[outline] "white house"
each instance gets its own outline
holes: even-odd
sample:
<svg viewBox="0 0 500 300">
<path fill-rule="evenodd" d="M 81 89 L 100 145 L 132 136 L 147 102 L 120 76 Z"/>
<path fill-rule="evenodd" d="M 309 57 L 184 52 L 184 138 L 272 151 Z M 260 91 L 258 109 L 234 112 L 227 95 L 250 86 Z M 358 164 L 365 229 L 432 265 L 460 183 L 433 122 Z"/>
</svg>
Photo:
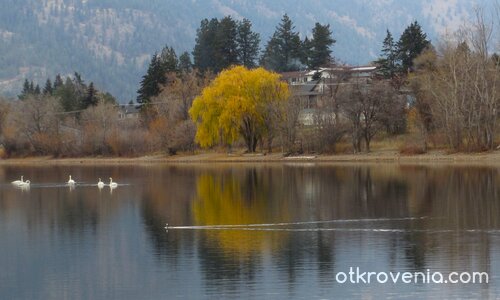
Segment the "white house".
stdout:
<svg viewBox="0 0 500 300">
<path fill-rule="evenodd" d="M 122 104 L 124 105 L 119 105 L 118 116 L 118 117 L 120 120 L 125 119 L 138 118 L 139 116 L 140 108 L 137 106 L 133 104 Z"/>
<path fill-rule="evenodd" d="M 352 84 L 355 82 L 361 83 L 365 80 L 364 84 L 369 84 L 374 76 L 377 69 L 375 66 L 359 66 L 355 67 L 347 66 L 334 66 L 336 67 L 322 68 L 314 70 L 291 72 L 282 73 L 282 79 L 288 82 L 293 94 L 304 99 L 303 109 L 299 115 L 299 122 L 306 126 L 314 124 L 315 120 L 319 117 L 323 118 L 331 116 L 331 113 L 326 114 L 321 111 L 322 104 L 320 98 L 333 90 L 336 86 Z"/>
</svg>

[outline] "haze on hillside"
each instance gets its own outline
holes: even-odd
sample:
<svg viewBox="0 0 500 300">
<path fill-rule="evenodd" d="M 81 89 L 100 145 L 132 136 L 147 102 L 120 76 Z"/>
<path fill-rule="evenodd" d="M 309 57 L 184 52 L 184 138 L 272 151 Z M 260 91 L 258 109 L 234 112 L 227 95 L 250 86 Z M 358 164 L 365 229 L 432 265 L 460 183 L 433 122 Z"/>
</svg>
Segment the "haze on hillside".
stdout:
<svg viewBox="0 0 500 300">
<path fill-rule="evenodd" d="M 0 93 L 12 96 L 17 95 L 25 78 L 43 84 L 46 78 L 53 77 L 58 73 L 68 75 L 79 72 L 88 80 L 94 82 L 98 88 L 109 91 L 123 103 L 135 98 L 138 84 L 154 52 L 167 45 L 172 46 L 177 52 L 192 51 L 197 29 L 202 19 L 230 15 L 237 19 L 247 18 L 251 20 L 255 30 L 261 34 L 263 44 L 267 41 L 284 13 L 289 15 L 301 35 L 308 36 L 315 22 L 330 23 L 336 42 L 333 53 L 337 60 L 354 65 L 368 64 L 379 55 L 382 41 L 387 28 L 397 36 L 412 20 L 418 20 L 432 41 L 448 29 L 455 29 L 468 18 L 476 5 L 488 7 L 491 3 L 485 0 L 471 1 L 467 0 L 445 1 L 348 0 L 289 1 L 285 0 L 259 1 L 242 0 L 184 1 L 162 0 L 0 0 L 0 4 L 3 8 L 0 13 Z"/>
</svg>

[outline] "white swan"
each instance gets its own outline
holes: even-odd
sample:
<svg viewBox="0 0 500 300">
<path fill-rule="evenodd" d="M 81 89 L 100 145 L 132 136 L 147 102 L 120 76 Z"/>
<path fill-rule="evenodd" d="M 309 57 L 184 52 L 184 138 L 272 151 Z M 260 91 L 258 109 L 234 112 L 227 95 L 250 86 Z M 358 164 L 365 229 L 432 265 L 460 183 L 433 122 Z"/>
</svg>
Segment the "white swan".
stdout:
<svg viewBox="0 0 500 300">
<path fill-rule="evenodd" d="M 108 179 L 110 179 L 110 183 L 109 184 L 110 188 L 115 188 L 119 185 L 115 182 L 113 182 L 111 177 Z"/>
<path fill-rule="evenodd" d="M 72 185 L 76 184 L 75 183 L 75 182 L 71 177 L 71 175 L 69 175 L 69 179 L 67 183 L 67 184 Z"/>
<path fill-rule="evenodd" d="M 23 189 L 29 189 L 30 185 L 30 180 L 26 180 L 28 181 L 23 182 L 17 186 Z"/>
<path fill-rule="evenodd" d="M 102 181 L 100 177 L 99 180 L 97 184 L 98 188 L 101 189 L 104 187 L 104 183 Z"/>
<path fill-rule="evenodd" d="M 17 180 L 10 182 L 14 185 L 17 185 L 18 186 L 24 183 L 23 178 L 23 176 L 21 176 L 21 180 Z"/>
</svg>

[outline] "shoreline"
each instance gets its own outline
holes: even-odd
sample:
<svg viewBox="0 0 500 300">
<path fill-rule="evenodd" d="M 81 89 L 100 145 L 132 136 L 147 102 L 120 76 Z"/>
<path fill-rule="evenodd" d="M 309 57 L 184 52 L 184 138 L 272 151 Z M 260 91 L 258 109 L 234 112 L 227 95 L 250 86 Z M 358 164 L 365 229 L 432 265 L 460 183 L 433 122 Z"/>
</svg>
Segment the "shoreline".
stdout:
<svg viewBox="0 0 500 300">
<path fill-rule="evenodd" d="M 146 156 L 129 158 L 117 157 L 91 157 L 71 158 L 35 157 L 4 159 L 0 159 L 0 166 L 5 165 L 106 165 L 146 164 L 148 165 L 155 164 L 192 164 L 215 163 L 256 163 L 260 164 L 269 163 L 335 163 L 339 164 L 348 163 L 386 163 L 409 164 L 427 164 L 432 163 L 447 164 L 500 165 L 500 151 L 495 151 L 480 153 L 465 153 L 447 154 L 441 151 L 436 151 L 418 155 L 401 155 L 395 151 L 376 151 L 368 153 L 354 154 L 319 155 L 303 155 L 284 157 L 281 153 L 261 154 L 232 154 L 211 152 L 192 154 L 181 154 L 173 156 L 161 155 Z"/>
</svg>

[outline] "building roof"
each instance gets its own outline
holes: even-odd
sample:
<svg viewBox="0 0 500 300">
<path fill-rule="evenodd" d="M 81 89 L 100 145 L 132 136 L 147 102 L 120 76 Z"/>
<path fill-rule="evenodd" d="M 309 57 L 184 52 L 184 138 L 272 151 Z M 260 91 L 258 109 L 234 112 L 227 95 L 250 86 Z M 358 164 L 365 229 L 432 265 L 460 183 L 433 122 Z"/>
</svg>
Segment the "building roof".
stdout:
<svg viewBox="0 0 500 300">
<path fill-rule="evenodd" d="M 308 72 L 306 71 L 294 71 L 290 72 L 284 72 L 280 73 L 281 76 L 283 80 L 287 80 L 293 78 L 299 78 L 305 76 L 305 74 Z"/>
<path fill-rule="evenodd" d="M 351 71 L 368 72 L 371 71 L 374 71 L 378 68 L 375 66 L 364 66 L 362 67 L 355 67 L 351 68 Z"/>
<path fill-rule="evenodd" d="M 140 107 L 133 104 L 120 104 L 119 107 L 120 111 L 125 114 L 134 114 L 139 113 L 140 109 Z"/>
<path fill-rule="evenodd" d="M 333 73 L 340 72 L 352 72 L 350 73 L 359 72 L 371 72 L 376 70 L 378 68 L 375 66 L 359 66 L 355 67 L 347 66 L 339 66 L 341 67 L 320 68 L 316 70 L 312 70 L 305 72 L 306 77 L 307 76 L 313 76 L 318 72 L 322 73 L 323 72 L 329 72 Z"/>
</svg>

